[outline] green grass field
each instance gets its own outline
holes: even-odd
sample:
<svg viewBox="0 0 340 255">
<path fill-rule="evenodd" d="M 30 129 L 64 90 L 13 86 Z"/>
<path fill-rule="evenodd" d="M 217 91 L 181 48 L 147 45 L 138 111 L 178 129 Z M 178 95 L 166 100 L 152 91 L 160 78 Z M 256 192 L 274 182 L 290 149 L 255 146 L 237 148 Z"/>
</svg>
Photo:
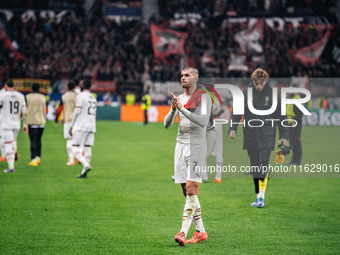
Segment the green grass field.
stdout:
<svg viewBox="0 0 340 255">
<path fill-rule="evenodd" d="M 77 179 L 81 166 L 70 167 L 66 166 L 67 157 L 62 126 L 56 127 L 52 123 L 48 123 L 43 134 L 43 148 L 42 161 L 39 167 L 29 167 L 29 138 L 21 133 L 18 138 L 19 154 L 15 173 L 0 174 L 0 254 L 185 254 L 340 254 L 340 178 L 272 178 L 269 182 L 266 194 L 266 207 L 262 209 L 249 207 L 255 198 L 252 179 L 248 176 L 243 178 L 225 178 L 221 184 L 215 184 L 212 180 L 200 186 L 199 198 L 201 203 L 203 220 L 209 237 L 206 242 L 179 247 L 172 239 L 181 228 L 182 212 L 185 201 L 179 185 L 175 185 L 170 178 L 173 172 L 173 156 L 177 131 L 177 125 L 167 130 L 160 124 L 151 124 L 147 126 L 137 123 L 105 122 L 99 120 L 92 160 L 93 169 L 88 175 L 88 179 Z M 340 163 L 340 144 L 339 127 L 304 127 L 302 139 L 304 152 L 303 163 L 322 163 L 333 164 Z M 242 132 L 232 141 L 225 137 L 224 163 L 234 165 L 248 164 L 248 157 L 242 149 Z M 7 162 L 0 162 L 2 169 L 7 168 Z M 194 230 L 192 225 L 189 234 L 190 238 Z"/>
</svg>

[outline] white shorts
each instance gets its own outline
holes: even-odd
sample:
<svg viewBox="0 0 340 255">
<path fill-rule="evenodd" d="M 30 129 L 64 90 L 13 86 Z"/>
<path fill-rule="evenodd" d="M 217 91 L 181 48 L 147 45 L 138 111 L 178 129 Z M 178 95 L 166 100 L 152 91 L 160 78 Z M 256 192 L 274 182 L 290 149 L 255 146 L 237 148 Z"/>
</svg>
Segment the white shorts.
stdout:
<svg viewBox="0 0 340 255">
<path fill-rule="evenodd" d="M 201 183 L 202 181 L 202 171 L 205 171 L 206 163 L 206 155 L 207 149 L 206 144 L 192 145 L 188 144 L 184 144 L 177 142 L 175 150 L 175 170 L 174 168 L 175 183 L 186 183 L 186 181 L 191 181 Z"/>
<path fill-rule="evenodd" d="M 71 122 L 66 122 L 68 123 L 64 123 L 64 139 L 72 139 L 72 137 L 69 133 L 70 128 L 71 126 Z"/>
<path fill-rule="evenodd" d="M 1 129 L 1 143 L 11 142 L 16 141 L 18 135 L 19 129 Z"/>
<path fill-rule="evenodd" d="M 72 140 L 72 145 L 88 145 L 93 146 L 94 144 L 94 134 L 93 132 L 75 131 L 77 132 L 73 133 Z"/>
<path fill-rule="evenodd" d="M 223 163 L 223 132 L 222 125 L 216 125 L 214 129 L 207 131 L 207 156 L 215 156 L 216 158 L 216 162 L 219 163 Z"/>
</svg>

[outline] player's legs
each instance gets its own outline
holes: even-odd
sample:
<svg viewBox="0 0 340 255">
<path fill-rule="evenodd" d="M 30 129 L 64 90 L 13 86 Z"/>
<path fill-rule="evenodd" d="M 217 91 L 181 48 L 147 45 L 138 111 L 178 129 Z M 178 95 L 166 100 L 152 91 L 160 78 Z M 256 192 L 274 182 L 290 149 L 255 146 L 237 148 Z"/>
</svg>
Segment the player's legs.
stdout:
<svg viewBox="0 0 340 255">
<path fill-rule="evenodd" d="M 39 161 L 40 163 L 41 154 L 41 150 L 42 146 L 41 139 L 44 129 L 44 128 L 39 127 L 38 129 L 37 127 L 37 138 L 36 143 L 37 141 L 36 157 L 37 159 L 38 157 Z"/>
<path fill-rule="evenodd" d="M 210 130 L 206 132 L 207 140 L 207 157 L 211 155 L 212 155 L 213 150 L 215 146 L 216 136 L 216 132 L 215 128 Z M 208 180 L 208 173 L 207 171 L 203 171 L 202 174 L 202 178 L 204 182 L 207 182 Z"/>
<path fill-rule="evenodd" d="M 74 165 L 74 161 L 75 159 L 72 149 L 72 137 L 71 139 L 67 139 L 66 142 L 66 147 L 69 160 L 68 165 Z"/>
<path fill-rule="evenodd" d="M 191 145 L 189 155 L 186 151 L 185 155 L 186 157 L 186 162 L 190 162 L 187 166 L 188 170 L 188 177 L 186 183 L 186 203 L 184 209 L 182 225 L 182 229 L 181 231 L 187 235 L 187 233 L 193 219 L 196 229 L 196 231 L 193 236 L 188 242 L 193 243 L 199 242 L 207 239 L 207 235 L 204 227 L 201 215 L 201 208 L 200 203 L 198 197 L 199 184 L 201 183 L 202 172 L 202 168 L 206 166 L 206 158 L 207 148 L 205 144 L 201 145 Z"/>
<path fill-rule="evenodd" d="M 83 164 L 83 168 L 81 174 L 77 176 L 79 177 L 77 178 L 86 178 L 87 174 L 92 168 L 90 165 L 90 162 L 92 153 L 91 148 L 94 144 L 94 133 L 90 132 L 84 132 L 78 131 L 73 134 L 73 137 L 72 142 L 73 140 L 72 150 L 76 158 Z M 82 150 L 80 146 L 82 144 L 84 144 L 85 154 L 87 155 L 82 155 Z"/>
<path fill-rule="evenodd" d="M 72 151 L 75 157 L 84 165 L 88 165 L 82 152 L 81 145 L 82 144 L 83 144 L 86 138 L 88 133 L 87 132 L 77 131 L 73 134 L 72 141 Z"/>
<path fill-rule="evenodd" d="M 264 205 L 264 198 L 268 180 L 269 169 L 268 168 L 269 161 L 271 150 L 270 148 L 263 148 L 265 149 L 258 150 L 254 150 L 248 149 L 248 154 L 250 158 L 252 168 L 252 172 L 255 189 L 255 192 L 257 197 L 254 203 L 251 204 L 251 206 L 256 207 L 263 207 Z"/>
<path fill-rule="evenodd" d="M 13 144 L 15 137 L 15 130 L 9 130 L 5 129 L 4 131 L 3 129 L 3 137 L 5 145 L 5 154 L 8 164 L 8 169 L 5 170 L 5 172 L 14 172 L 14 165 L 15 155 L 14 144 Z"/>
<path fill-rule="evenodd" d="M 69 133 L 69 131 L 71 123 L 69 122 L 65 123 L 64 124 L 64 137 L 66 140 L 66 147 L 69 160 L 67 163 L 67 165 L 74 165 L 75 158 L 72 149 L 72 137 Z"/>
<path fill-rule="evenodd" d="M 290 163 L 293 164 L 297 164 L 297 165 L 301 164 L 302 151 L 301 138 L 301 131 L 302 125 L 297 125 L 296 127 L 292 128 L 289 129 L 289 138 L 292 149 L 293 155 Z"/>
<path fill-rule="evenodd" d="M 38 132 L 37 128 L 32 128 L 30 124 L 29 126 L 29 134 L 30 144 L 31 156 L 31 160 L 33 161 L 37 155 L 37 140 Z"/>
<path fill-rule="evenodd" d="M 6 161 L 5 152 L 5 145 L 3 137 L 3 130 L 0 130 L 0 144 L 1 154 L 0 161 Z"/>
<path fill-rule="evenodd" d="M 214 150 L 213 150 L 212 154 L 216 156 L 216 169 L 215 182 L 217 183 L 221 183 L 222 179 L 223 158 L 223 132 L 222 125 L 218 125 L 214 128 L 216 129 L 216 134 Z"/>
</svg>

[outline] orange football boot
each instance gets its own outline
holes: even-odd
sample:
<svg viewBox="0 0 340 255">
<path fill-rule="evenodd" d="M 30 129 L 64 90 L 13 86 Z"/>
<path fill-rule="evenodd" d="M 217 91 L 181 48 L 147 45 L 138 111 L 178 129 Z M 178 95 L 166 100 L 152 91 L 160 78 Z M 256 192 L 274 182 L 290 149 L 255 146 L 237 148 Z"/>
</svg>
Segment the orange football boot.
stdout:
<svg viewBox="0 0 340 255">
<path fill-rule="evenodd" d="M 174 239 L 176 243 L 177 242 L 180 246 L 184 246 L 186 242 L 186 237 L 184 233 L 182 232 L 180 232 L 176 234 Z"/>
<path fill-rule="evenodd" d="M 195 231 L 191 239 L 186 242 L 189 243 L 197 243 L 208 239 L 208 236 L 206 232 L 202 233 L 202 232 Z"/>
</svg>

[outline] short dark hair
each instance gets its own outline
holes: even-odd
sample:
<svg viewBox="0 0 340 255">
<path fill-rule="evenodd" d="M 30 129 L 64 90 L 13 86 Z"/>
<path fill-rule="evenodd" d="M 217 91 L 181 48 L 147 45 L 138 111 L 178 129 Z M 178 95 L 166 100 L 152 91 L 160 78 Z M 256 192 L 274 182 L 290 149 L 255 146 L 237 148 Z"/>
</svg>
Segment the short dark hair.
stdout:
<svg viewBox="0 0 340 255">
<path fill-rule="evenodd" d="M 68 85 L 68 89 L 70 90 L 73 90 L 75 87 L 75 85 L 74 81 L 69 81 L 67 87 Z"/>
<path fill-rule="evenodd" d="M 91 85 L 92 85 L 90 80 L 86 79 L 84 80 L 83 81 L 83 85 L 85 89 L 90 89 Z"/>
<path fill-rule="evenodd" d="M 73 82 L 75 83 L 75 86 L 79 85 L 79 80 L 77 78 L 73 78 Z"/>
<path fill-rule="evenodd" d="M 15 87 L 14 86 L 13 81 L 11 80 L 7 80 L 5 81 L 5 85 L 6 85 L 11 88 Z"/>
<path fill-rule="evenodd" d="M 39 92 L 40 88 L 40 84 L 38 83 L 33 83 L 32 86 L 32 91 L 35 92 Z"/>
</svg>

